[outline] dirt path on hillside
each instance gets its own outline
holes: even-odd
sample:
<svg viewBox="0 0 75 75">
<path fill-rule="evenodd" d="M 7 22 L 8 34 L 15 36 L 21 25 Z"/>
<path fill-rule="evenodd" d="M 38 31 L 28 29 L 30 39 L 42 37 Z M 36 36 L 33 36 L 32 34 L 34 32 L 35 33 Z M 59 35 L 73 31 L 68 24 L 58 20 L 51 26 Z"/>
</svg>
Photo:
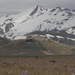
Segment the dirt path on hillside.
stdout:
<svg viewBox="0 0 75 75">
<path fill-rule="evenodd" d="M 52 55 L 53 54 L 46 52 L 48 51 L 42 51 L 42 50 L 40 51 L 48 55 Z"/>
<path fill-rule="evenodd" d="M 11 44 L 15 42 L 13 40 L 12 42 L 2 46 L 0 46 L 0 48 L 10 45 Z"/>
</svg>

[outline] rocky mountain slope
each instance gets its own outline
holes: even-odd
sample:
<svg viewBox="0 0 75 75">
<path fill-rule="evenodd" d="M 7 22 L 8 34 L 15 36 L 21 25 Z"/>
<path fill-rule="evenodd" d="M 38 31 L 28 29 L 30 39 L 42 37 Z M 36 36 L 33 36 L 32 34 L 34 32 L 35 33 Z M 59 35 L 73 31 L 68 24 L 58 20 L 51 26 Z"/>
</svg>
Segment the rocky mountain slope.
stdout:
<svg viewBox="0 0 75 75">
<path fill-rule="evenodd" d="M 12 15 L 14 14 L 5 15 L 7 16 L 0 17 L 0 36 L 6 38 L 13 39 L 11 40 L 21 39 L 25 39 L 28 37 L 24 35 L 26 35 L 26 34 L 37 31 L 48 32 L 52 32 L 48 34 L 51 35 L 53 35 L 55 38 L 56 40 L 56 36 L 58 38 L 63 37 L 60 39 L 64 39 L 65 37 L 66 36 L 67 41 L 68 40 L 70 40 L 74 41 L 75 39 L 74 40 L 75 36 L 75 12 L 74 10 L 70 10 L 66 8 L 57 7 L 50 9 L 46 9 L 43 7 L 38 5 L 33 7 L 32 7 L 18 14 Z M 64 33 L 65 33 L 69 36 L 67 36 L 65 35 L 65 36 L 61 34 L 62 31 L 64 31 Z M 55 41 L 60 41 L 58 40 L 57 40 Z"/>
</svg>

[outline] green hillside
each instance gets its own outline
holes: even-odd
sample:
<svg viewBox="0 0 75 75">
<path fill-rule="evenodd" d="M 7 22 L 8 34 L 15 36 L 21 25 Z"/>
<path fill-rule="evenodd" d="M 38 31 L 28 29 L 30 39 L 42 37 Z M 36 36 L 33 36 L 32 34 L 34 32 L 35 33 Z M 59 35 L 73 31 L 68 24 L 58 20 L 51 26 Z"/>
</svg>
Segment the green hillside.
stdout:
<svg viewBox="0 0 75 75">
<path fill-rule="evenodd" d="M 1 46 L 11 43 L 11 40 L 9 40 L 5 38 L 0 37 L 0 46 Z"/>
<path fill-rule="evenodd" d="M 72 52 L 73 47 L 63 44 L 58 43 L 54 41 L 43 41 L 41 42 L 43 46 L 49 49 L 53 55 L 69 55 L 73 54 L 73 50 Z"/>
<path fill-rule="evenodd" d="M 61 44 L 51 40 L 46 40 L 48 41 L 44 40 L 46 41 L 38 41 L 33 39 L 25 40 L 18 40 L 12 41 L 7 39 L 1 38 L 0 39 L 0 55 L 20 55 L 18 56 L 23 55 L 74 55 L 75 53 L 75 48 L 64 44 Z M 50 53 L 49 51 L 50 49 Z"/>
</svg>

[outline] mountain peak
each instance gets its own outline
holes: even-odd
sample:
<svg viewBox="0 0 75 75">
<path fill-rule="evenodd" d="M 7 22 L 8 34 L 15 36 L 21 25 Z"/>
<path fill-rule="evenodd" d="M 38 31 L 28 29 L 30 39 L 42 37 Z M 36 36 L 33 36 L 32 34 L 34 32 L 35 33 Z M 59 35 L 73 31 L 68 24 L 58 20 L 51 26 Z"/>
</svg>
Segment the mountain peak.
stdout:
<svg viewBox="0 0 75 75">
<path fill-rule="evenodd" d="M 61 9 L 61 7 L 56 7 L 56 9 Z"/>
<path fill-rule="evenodd" d="M 41 6 L 37 5 L 37 7 L 36 5 L 34 9 L 30 14 L 30 16 L 34 15 L 37 11 L 41 11 L 46 10 L 42 7 L 44 6 Z"/>
<path fill-rule="evenodd" d="M 58 7 L 56 7 L 52 9 L 51 12 L 60 11 L 58 12 L 62 11 L 60 12 L 64 11 L 67 12 L 72 11 L 70 9 L 66 8 Z M 73 10 L 73 12 L 74 12 L 74 11 Z"/>
<path fill-rule="evenodd" d="M 38 5 L 34 7 L 37 8 L 41 10 L 41 11 L 46 9 L 42 6 L 40 5 Z"/>
<path fill-rule="evenodd" d="M 41 10 L 45 10 L 45 8 L 43 6 L 37 5 L 40 9 Z"/>
</svg>

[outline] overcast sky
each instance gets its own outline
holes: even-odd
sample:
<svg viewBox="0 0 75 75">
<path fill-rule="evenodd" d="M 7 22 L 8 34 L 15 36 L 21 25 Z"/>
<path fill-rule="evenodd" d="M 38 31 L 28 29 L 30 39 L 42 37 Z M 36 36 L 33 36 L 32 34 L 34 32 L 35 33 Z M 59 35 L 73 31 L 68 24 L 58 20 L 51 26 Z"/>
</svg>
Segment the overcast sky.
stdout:
<svg viewBox="0 0 75 75">
<path fill-rule="evenodd" d="M 39 5 L 44 7 L 45 8 L 50 8 L 59 7 L 63 7 L 68 8 L 72 10 L 73 9 L 75 9 L 75 0 L 0 0 L 0 15 L 10 14 L 11 12 L 11 14 L 18 13 L 27 9 L 34 6 Z"/>
</svg>

